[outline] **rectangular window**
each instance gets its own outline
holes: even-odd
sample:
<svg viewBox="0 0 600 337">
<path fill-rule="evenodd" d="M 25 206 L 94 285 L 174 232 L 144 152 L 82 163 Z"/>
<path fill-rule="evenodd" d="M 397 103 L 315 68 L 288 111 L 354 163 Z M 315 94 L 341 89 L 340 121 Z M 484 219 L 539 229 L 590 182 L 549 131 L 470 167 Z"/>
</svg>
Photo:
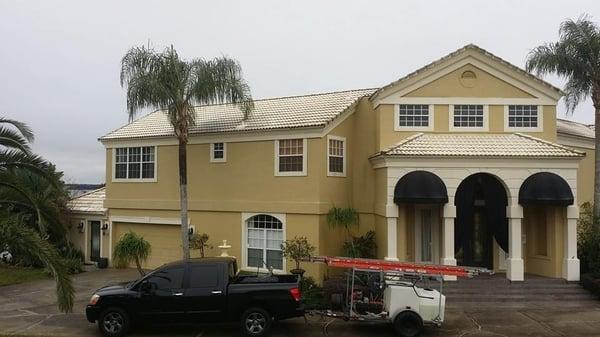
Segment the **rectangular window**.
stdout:
<svg viewBox="0 0 600 337">
<path fill-rule="evenodd" d="M 399 115 L 398 116 L 398 122 L 400 127 L 429 127 L 429 105 L 412 105 L 402 104 L 398 106 Z"/>
<path fill-rule="evenodd" d="M 134 180 L 147 179 L 155 179 L 155 146 L 147 146 L 145 147 L 138 147 L 118 148 L 114 149 L 115 153 L 114 175 L 115 179 L 130 179 Z"/>
<path fill-rule="evenodd" d="M 211 143 L 210 150 L 211 154 L 210 157 L 210 161 L 213 162 L 226 162 L 226 143 L 220 142 L 216 143 Z"/>
<path fill-rule="evenodd" d="M 538 109 L 537 105 L 508 105 L 508 127 L 513 128 L 538 128 Z"/>
<path fill-rule="evenodd" d="M 190 268 L 189 288 L 213 288 L 219 286 L 219 279 L 220 271 L 218 265 L 195 265 Z"/>
<path fill-rule="evenodd" d="M 345 170 L 346 166 L 345 159 L 345 155 L 346 151 L 345 146 L 345 138 L 342 137 L 328 136 L 328 176 L 345 176 Z"/>
<path fill-rule="evenodd" d="M 483 105 L 454 105 L 453 124 L 454 128 L 484 128 L 484 110 Z"/>
<path fill-rule="evenodd" d="M 287 139 L 276 141 L 276 175 L 305 175 L 306 171 L 305 167 L 306 141 L 305 139 Z"/>
</svg>

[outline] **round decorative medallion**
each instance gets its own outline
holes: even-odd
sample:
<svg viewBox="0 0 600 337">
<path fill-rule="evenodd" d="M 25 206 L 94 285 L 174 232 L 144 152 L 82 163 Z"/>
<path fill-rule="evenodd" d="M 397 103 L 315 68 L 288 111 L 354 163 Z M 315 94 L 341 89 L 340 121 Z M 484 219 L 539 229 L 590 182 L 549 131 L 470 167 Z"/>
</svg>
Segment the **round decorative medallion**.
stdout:
<svg viewBox="0 0 600 337">
<path fill-rule="evenodd" d="M 477 76 L 476 75 L 473 71 L 467 70 L 462 73 L 460 77 L 460 82 L 462 86 L 467 88 L 471 88 L 475 86 L 477 80 Z"/>
</svg>

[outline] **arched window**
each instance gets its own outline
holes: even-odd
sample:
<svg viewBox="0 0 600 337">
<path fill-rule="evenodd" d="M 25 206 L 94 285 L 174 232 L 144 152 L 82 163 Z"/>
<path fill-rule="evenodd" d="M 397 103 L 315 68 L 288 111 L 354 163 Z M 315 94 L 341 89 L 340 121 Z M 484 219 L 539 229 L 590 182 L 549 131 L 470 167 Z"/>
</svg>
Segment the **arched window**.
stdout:
<svg viewBox="0 0 600 337">
<path fill-rule="evenodd" d="M 283 270 L 283 259 L 281 249 L 281 245 L 284 239 L 283 228 L 282 222 L 278 219 L 270 215 L 260 214 L 251 217 L 246 221 L 247 237 L 247 266 L 263 268 L 272 267 L 279 270 Z"/>
</svg>

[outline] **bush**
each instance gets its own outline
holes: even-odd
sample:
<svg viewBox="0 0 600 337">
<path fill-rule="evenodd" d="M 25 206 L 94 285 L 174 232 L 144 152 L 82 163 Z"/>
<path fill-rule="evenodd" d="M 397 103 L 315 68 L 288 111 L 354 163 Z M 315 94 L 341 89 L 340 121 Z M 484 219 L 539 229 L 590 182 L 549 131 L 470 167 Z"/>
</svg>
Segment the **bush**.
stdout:
<svg viewBox="0 0 600 337">
<path fill-rule="evenodd" d="M 212 245 L 208 244 L 209 239 L 209 235 L 205 233 L 200 234 L 194 233 L 193 235 L 189 236 L 190 246 L 191 249 L 195 249 L 200 250 L 200 255 L 203 259 L 205 256 L 205 250 L 208 249 L 212 249 Z"/>
<path fill-rule="evenodd" d="M 362 236 L 356 237 L 352 237 L 351 241 L 344 242 L 343 247 L 344 252 L 345 256 L 356 258 L 376 258 L 377 252 L 377 246 L 375 236 L 375 232 L 371 230 L 366 233 Z"/>
<path fill-rule="evenodd" d="M 580 209 L 580 217 L 578 223 L 578 255 L 581 262 L 581 273 L 600 273 L 600 230 L 596 230 L 600 225 L 597 218 L 594 222 L 592 207 L 591 203 L 584 203 Z"/>
<path fill-rule="evenodd" d="M 124 268 L 129 266 L 134 261 L 139 272 L 143 277 L 145 274 L 141 267 L 141 262 L 147 260 L 151 251 L 151 244 L 142 237 L 131 231 L 123 236 L 117 243 L 114 249 L 113 257 L 114 263 L 117 268 Z"/>
<path fill-rule="evenodd" d="M 592 273 L 588 274 L 583 274 L 581 277 L 581 285 L 597 297 L 600 298 L 600 274 L 596 273 Z"/>
<path fill-rule="evenodd" d="M 316 249 L 313 245 L 309 243 L 306 237 L 297 237 L 297 236 L 292 239 L 284 241 L 281 245 L 282 254 L 285 258 L 289 258 L 295 261 L 296 270 L 300 270 L 300 263 L 303 258 L 307 258 L 311 256 Z"/>
</svg>

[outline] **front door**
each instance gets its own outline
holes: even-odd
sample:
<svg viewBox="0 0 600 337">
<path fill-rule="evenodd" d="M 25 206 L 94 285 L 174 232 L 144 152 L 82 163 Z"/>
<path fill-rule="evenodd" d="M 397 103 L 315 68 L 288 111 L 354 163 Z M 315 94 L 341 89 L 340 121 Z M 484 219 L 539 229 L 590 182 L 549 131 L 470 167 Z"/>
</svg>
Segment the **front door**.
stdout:
<svg viewBox="0 0 600 337">
<path fill-rule="evenodd" d="M 90 234 L 90 260 L 97 262 L 100 257 L 100 244 L 101 226 L 100 221 L 89 221 L 90 229 L 91 229 Z"/>
<path fill-rule="evenodd" d="M 419 206 L 415 208 L 415 258 L 416 262 L 429 263 L 439 263 L 439 218 L 436 206 Z"/>
<path fill-rule="evenodd" d="M 483 267 L 488 268 L 492 268 L 493 264 L 492 248 L 493 246 L 493 238 L 492 233 L 488 225 L 486 215 L 485 208 L 481 207 L 475 206 L 473 210 L 473 215 L 472 228 L 465 228 L 465 232 L 464 235 L 469 236 L 465 239 L 463 260 L 460 265 Z"/>
</svg>

